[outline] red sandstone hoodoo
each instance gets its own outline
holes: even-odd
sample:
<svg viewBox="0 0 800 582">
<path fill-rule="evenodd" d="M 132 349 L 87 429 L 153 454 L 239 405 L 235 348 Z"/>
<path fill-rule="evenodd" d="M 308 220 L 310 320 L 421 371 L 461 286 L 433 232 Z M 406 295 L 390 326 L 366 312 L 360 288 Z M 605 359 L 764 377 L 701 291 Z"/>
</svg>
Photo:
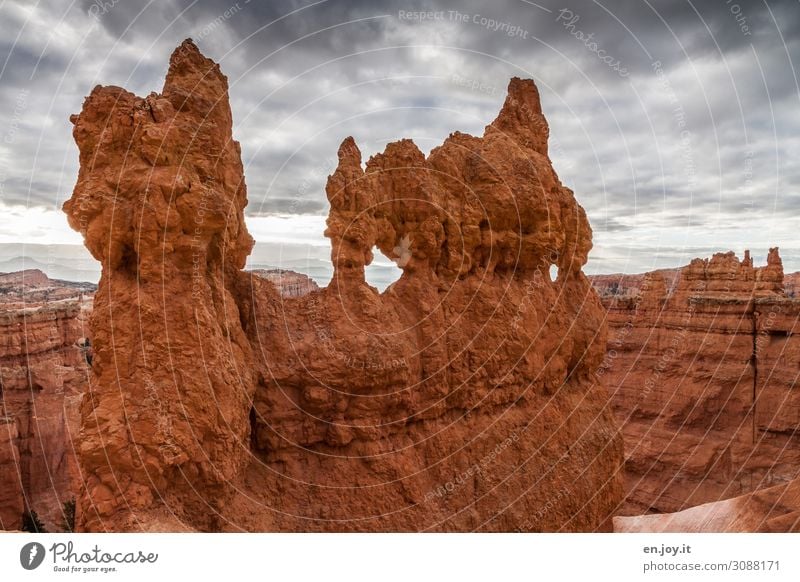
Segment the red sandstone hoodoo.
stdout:
<svg viewBox="0 0 800 582">
<path fill-rule="evenodd" d="M 601 528 L 622 497 L 622 444 L 604 389 L 591 379 L 605 351 L 606 331 L 602 306 L 581 269 L 592 243 L 585 212 L 554 172 L 547 153 L 548 129 L 533 81 L 512 79 L 501 113 L 480 138 L 455 132 L 426 158 L 410 139 L 393 143 L 364 164 L 354 140 L 347 138 L 339 151 L 339 166 L 326 185 L 331 208 L 327 223 L 335 272 L 330 286 L 296 297 L 281 297 L 272 283 L 241 271 L 253 243 L 243 220 L 246 195 L 239 144 L 232 139 L 227 80 L 190 40 L 174 51 L 163 92 L 142 99 L 118 87 L 96 87 L 73 122 L 82 165 L 74 193 L 63 209 L 103 268 L 91 323 L 95 340 L 90 397 L 83 400 L 80 460 L 87 484 L 78 499 L 79 527 L 89 530 L 199 529 L 204 530 L 461 530 L 591 531 Z M 397 247 L 404 247 L 403 276 L 382 295 L 364 281 L 375 248 L 392 258 Z"/>
</svg>

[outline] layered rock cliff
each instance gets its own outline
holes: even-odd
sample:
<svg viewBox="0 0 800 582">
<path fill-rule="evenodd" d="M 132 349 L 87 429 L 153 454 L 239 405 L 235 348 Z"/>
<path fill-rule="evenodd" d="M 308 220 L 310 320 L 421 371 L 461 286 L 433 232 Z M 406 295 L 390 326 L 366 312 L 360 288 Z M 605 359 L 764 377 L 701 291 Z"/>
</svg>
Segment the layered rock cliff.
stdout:
<svg viewBox="0 0 800 582">
<path fill-rule="evenodd" d="M 232 140 L 226 78 L 189 40 L 174 52 L 163 91 L 141 99 L 117 87 L 96 87 L 73 120 L 81 164 L 77 185 L 64 210 L 104 268 L 91 321 L 94 338 L 91 397 L 83 400 L 80 459 L 87 483 L 78 503 L 79 527 L 91 530 L 177 529 L 185 526 L 205 530 L 594 530 L 602 527 L 621 499 L 622 444 L 604 388 L 591 380 L 604 355 L 606 332 L 601 304 L 581 270 L 592 243 L 585 213 L 554 173 L 547 152 L 548 130 L 534 82 L 513 78 L 501 113 L 480 138 L 455 132 L 426 158 L 409 139 L 393 143 L 363 166 L 355 140 L 346 139 L 339 150 L 339 166 L 327 184 L 334 278 L 328 287 L 297 297 L 281 297 L 273 283 L 241 270 L 252 244 L 242 217 L 246 196 L 238 143 Z M 364 271 L 376 249 L 402 266 L 403 276 L 382 295 L 364 281 Z"/>
<path fill-rule="evenodd" d="M 603 297 L 611 330 L 606 358 L 598 373 L 598 380 L 611 390 L 615 411 L 624 428 L 626 455 L 626 502 L 621 514 L 674 512 L 696 505 L 732 497 L 791 480 L 800 473 L 800 402 L 796 394 L 800 361 L 800 342 L 797 335 L 800 303 L 784 294 L 783 271 L 777 248 L 770 250 L 767 266 L 756 269 L 747 251 L 741 261 L 732 253 L 718 253 L 709 260 L 696 259 L 679 271 L 672 285 L 660 271 L 640 276 L 640 286 L 623 293 L 606 293 Z"/>
<path fill-rule="evenodd" d="M 91 349 L 85 320 L 91 305 L 89 297 L 82 299 L 74 286 L 62 287 L 39 272 L 21 274 L 0 275 L 2 286 L 0 293 L 0 529 L 19 529 L 24 511 L 35 511 L 48 531 L 59 531 L 64 520 L 63 504 L 74 499 L 80 485 L 74 445 L 79 429 L 78 405 L 87 383 Z M 35 301 L 44 295 L 58 299 L 49 304 Z"/>
<path fill-rule="evenodd" d="M 256 269 L 249 271 L 273 283 L 280 295 L 286 297 L 300 297 L 319 289 L 317 283 L 307 275 L 283 269 Z"/>
<path fill-rule="evenodd" d="M 794 273 L 784 275 L 784 284 L 786 295 L 792 298 L 800 298 L 800 272 L 796 272 Z"/>
</svg>

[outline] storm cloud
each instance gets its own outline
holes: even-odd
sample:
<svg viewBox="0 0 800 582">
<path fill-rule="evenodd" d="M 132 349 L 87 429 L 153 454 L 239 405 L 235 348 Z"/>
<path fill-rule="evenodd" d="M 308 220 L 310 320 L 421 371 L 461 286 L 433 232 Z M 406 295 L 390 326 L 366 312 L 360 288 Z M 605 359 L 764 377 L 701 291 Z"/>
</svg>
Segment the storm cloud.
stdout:
<svg viewBox="0 0 800 582">
<path fill-rule="evenodd" d="M 800 249 L 795 226 L 800 206 L 800 86 L 795 68 L 800 52 L 800 3 L 784 2 L 652 0 L 623 2 L 502 0 L 497 2 L 367 1 L 270 2 L 215 0 L 86 0 L 70 4 L 54 1 L 3 3 L 0 12 L 0 208 L 57 209 L 70 194 L 77 172 L 77 154 L 68 120 L 95 84 L 121 85 L 141 95 L 160 90 L 170 52 L 185 38 L 192 37 L 204 53 L 219 62 L 230 80 L 236 139 L 241 141 L 249 193 L 248 217 L 326 215 L 325 180 L 336 164 L 336 150 L 346 135 L 354 136 L 366 158 L 394 140 L 409 136 L 427 153 L 453 131 L 481 134 L 500 108 L 510 76 L 531 77 L 537 82 L 551 130 L 550 152 L 557 172 L 587 210 L 596 237 L 589 272 L 636 271 L 681 264 L 716 250 L 752 248 L 757 259 L 778 244 L 790 270 L 800 269 Z M 12 224 L 0 224 L 0 240 L 13 239 Z M 29 241 L 49 242 L 39 228 Z"/>
</svg>

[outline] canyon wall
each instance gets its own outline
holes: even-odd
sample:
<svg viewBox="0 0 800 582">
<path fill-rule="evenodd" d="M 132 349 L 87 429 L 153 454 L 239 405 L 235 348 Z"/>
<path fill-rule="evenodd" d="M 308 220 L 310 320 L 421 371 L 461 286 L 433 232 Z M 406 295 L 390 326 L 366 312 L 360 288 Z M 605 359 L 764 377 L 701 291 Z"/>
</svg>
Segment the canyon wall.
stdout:
<svg viewBox="0 0 800 582">
<path fill-rule="evenodd" d="M 63 288 L 39 272 L 30 272 L 23 282 L 21 274 L 1 275 L 2 289 L 0 296 L 0 407 L 0 529 L 16 529 L 21 526 L 23 512 L 33 510 L 49 531 L 60 531 L 63 520 L 63 503 L 73 499 L 79 488 L 79 476 L 73 445 L 79 430 L 78 404 L 87 383 L 91 349 L 86 340 L 88 332 L 86 320 L 92 302 L 75 295 L 74 286 Z M 60 299 L 45 304 L 34 300 L 46 293 Z"/>
<path fill-rule="evenodd" d="M 755 269 L 747 251 L 740 262 L 733 253 L 718 253 L 709 260 L 696 259 L 670 279 L 661 272 L 643 274 L 626 292 L 602 294 L 611 330 L 605 362 L 597 369 L 598 380 L 611 390 L 615 412 L 623 427 L 626 452 L 626 503 L 619 513 L 626 514 L 673 512 L 787 482 L 800 474 L 800 413 L 797 384 L 800 367 L 800 340 L 797 335 L 800 302 L 785 295 L 782 264 L 777 249 L 770 249 L 767 266 Z M 600 279 L 602 289 L 611 289 L 609 280 Z"/>
<path fill-rule="evenodd" d="M 256 274 L 260 277 L 272 282 L 279 294 L 284 297 L 299 297 L 320 289 L 317 283 L 307 275 L 283 269 L 255 269 L 248 272 Z"/>
<path fill-rule="evenodd" d="M 272 282 L 242 269 L 252 244 L 242 217 L 246 199 L 239 145 L 232 138 L 226 78 L 187 40 L 173 53 L 163 92 L 142 99 L 117 87 L 96 87 L 72 121 L 82 163 L 75 191 L 63 209 L 103 268 L 91 322 L 95 354 L 91 377 L 91 399 L 83 399 L 79 456 L 86 484 L 78 500 L 78 527 L 88 530 L 149 530 L 160 529 L 322 531 L 451 530 L 590 531 L 609 527 L 609 516 L 621 500 L 622 443 L 604 388 L 591 379 L 604 356 L 606 333 L 602 305 L 582 271 L 592 242 L 585 213 L 553 171 L 547 152 L 548 129 L 533 81 L 513 79 L 502 111 L 480 138 L 455 132 L 426 158 L 409 139 L 393 143 L 364 165 L 354 139 L 346 138 L 339 151 L 339 165 L 326 186 L 331 207 L 325 235 L 331 239 L 334 277 L 326 288 L 286 298 Z M 377 250 L 403 268 L 402 277 L 382 295 L 366 283 L 363 272 Z"/>
<path fill-rule="evenodd" d="M 784 278 L 784 283 L 786 295 L 792 298 L 796 298 L 800 297 L 800 272 L 795 272 L 797 273 L 786 274 Z"/>
</svg>

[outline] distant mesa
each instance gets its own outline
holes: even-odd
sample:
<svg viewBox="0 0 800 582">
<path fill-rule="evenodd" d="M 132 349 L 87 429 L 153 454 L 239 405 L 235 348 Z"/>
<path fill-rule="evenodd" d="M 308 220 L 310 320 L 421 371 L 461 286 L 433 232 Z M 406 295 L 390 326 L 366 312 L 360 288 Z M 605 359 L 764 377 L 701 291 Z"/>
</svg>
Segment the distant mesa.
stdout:
<svg viewBox="0 0 800 582">
<path fill-rule="evenodd" d="M 27 307 L 32 308 L 40 304 L 78 299 L 82 296 L 88 300 L 96 290 L 98 286 L 92 283 L 81 283 L 50 278 L 40 269 L 28 269 L 9 273 L 0 273 L 0 304 L 6 309 Z"/>
<path fill-rule="evenodd" d="M 248 272 L 250 272 L 274 284 L 279 294 L 284 297 L 301 297 L 319 289 L 319 287 L 313 279 L 306 275 L 283 269 L 254 269 Z"/>
</svg>

